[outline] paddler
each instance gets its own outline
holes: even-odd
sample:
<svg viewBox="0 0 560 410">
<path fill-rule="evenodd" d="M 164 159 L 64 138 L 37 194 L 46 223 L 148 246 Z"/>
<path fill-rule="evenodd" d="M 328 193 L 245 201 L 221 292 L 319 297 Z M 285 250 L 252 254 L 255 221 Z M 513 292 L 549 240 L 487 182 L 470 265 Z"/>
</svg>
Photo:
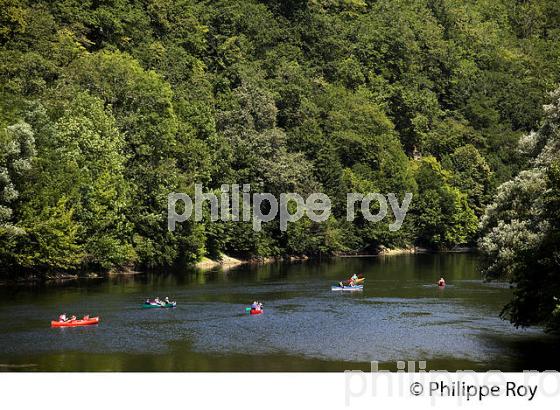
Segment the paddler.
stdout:
<svg viewBox="0 0 560 410">
<path fill-rule="evenodd" d="M 441 286 L 445 286 L 446 284 L 446 283 L 443 277 L 441 277 L 438 282 L 437 284 L 441 287 Z"/>
<path fill-rule="evenodd" d="M 349 280 L 349 282 L 350 286 L 354 287 L 356 284 L 357 279 L 358 281 L 358 277 L 355 273 Z"/>
</svg>

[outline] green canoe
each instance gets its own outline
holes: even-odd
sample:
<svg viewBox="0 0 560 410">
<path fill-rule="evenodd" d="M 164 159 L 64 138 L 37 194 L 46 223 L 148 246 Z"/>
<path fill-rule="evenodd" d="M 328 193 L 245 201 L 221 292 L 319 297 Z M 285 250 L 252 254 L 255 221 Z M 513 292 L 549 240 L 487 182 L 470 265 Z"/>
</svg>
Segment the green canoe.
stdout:
<svg viewBox="0 0 560 410">
<path fill-rule="evenodd" d="M 152 303 L 148 304 L 149 303 L 144 303 L 142 306 L 142 307 L 147 309 L 154 308 L 172 308 L 176 307 L 176 302 L 171 302 L 173 303 L 164 304 L 164 305 Z"/>
</svg>

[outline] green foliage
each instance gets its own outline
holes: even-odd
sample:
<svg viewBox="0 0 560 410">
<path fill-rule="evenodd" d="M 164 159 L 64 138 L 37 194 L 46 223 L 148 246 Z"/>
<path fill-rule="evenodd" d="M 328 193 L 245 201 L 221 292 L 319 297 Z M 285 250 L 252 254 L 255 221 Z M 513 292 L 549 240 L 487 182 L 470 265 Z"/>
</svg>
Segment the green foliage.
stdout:
<svg viewBox="0 0 560 410">
<path fill-rule="evenodd" d="M 444 159 L 443 165 L 452 172 L 450 183 L 462 192 L 467 194 L 469 207 L 479 216 L 482 214 L 484 204 L 488 203 L 491 188 L 492 176 L 490 168 L 481 154 L 474 146 L 469 144 L 455 149 L 453 153 Z"/>
<path fill-rule="evenodd" d="M 69 253 L 76 247 L 83 251 L 76 254 L 68 268 L 84 265 L 106 269 L 127 264 L 134 260 L 134 253 L 126 238 L 130 233 L 130 227 L 123 214 L 128 201 L 128 188 L 123 175 L 125 158 L 122 154 L 124 139 L 115 126 L 115 121 L 111 114 L 105 110 L 100 100 L 85 93 L 79 93 L 64 109 L 63 115 L 54 123 L 41 116 L 41 109 L 29 115 L 42 146 L 30 177 L 24 184 L 19 225 L 27 238 L 20 238 L 25 244 L 18 253 L 19 260 L 26 260 L 25 266 L 33 266 L 33 259 L 38 266 L 48 266 L 49 258 L 43 255 L 56 245 L 55 238 L 63 240 L 58 233 L 52 233 L 47 241 L 30 239 L 52 229 L 58 232 L 68 232 L 70 242 L 64 245 Z M 35 229 L 36 218 L 42 215 L 48 219 L 39 229 Z M 64 266 L 62 253 L 53 268 L 60 268 Z M 38 255 L 34 260 L 30 255 Z"/>
<path fill-rule="evenodd" d="M 32 160 L 36 154 L 34 134 L 29 124 L 23 122 L 7 127 L 0 136 L 1 140 L 0 149 L 0 227 L 4 230 L 15 230 L 11 223 L 13 213 L 12 204 L 17 200 L 20 194 L 18 190 L 25 176 L 32 167 Z"/>
<path fill-rule="evenodd" d="M 247 257 L 327 253 L 416 244 L 442 249 L 474 241 L 477 224 L 497 185 L 513 177 L 546 145 L 545 130 L 522 140 L 527 156 L 517 150 L 517 138 L 540 123 L 546 94 L 560 79 L 560 31 L 557 2 L 550 0 L 523 2 L 511 0 L 465 2 L 460 0 L 318 0 L 306 1 L 250 0 L 108 1 L 101 2 L 0 0 L 0 266 L 14 272 L 21 268 L 39 271 L 89 269 L 110 270 L 133 264 L 152 266 L 191 263 L 206 255 L 216 257 L 225 252 Z M 327 193 L 333 202 L 334 215 L 322 225 L 303 219 L 282 233 L 277 222 L 267 223 L 259 234 L 248 224 L 185 221 L 174 233 L 167 230 L 167 195 L 171 192 L 192 193 L 196 182 L 215 192 L 223 183 L 250 183 L 253 191 L 309 193 L 315 191 Z M 398 232 L 389 232 L 387 222 L 367 223 L 360 214 L 353 223 L 344 222 L 347 192 L 414 193 L 411 214 Z M 548 180 L 544 173 L 537 175 L 521 173 L 516 183 L 500 188 L 498 202 L 531 195 Z M 504 204 L 487 211 L 486 227 L 513 223 Z M 517 221 L 532 233 L 541 215 Z M 545 206 L 524 212 L 515 202 L 512 207 L 523 216 Z"/>
<path fill-rule="evenodd" d="M 489 278 L 506 277 L 516 284 L 513 300 L 503 310 L 503 316 L 509 319 L 517 326 L 541 324 L 554 331 L 560 331 L 560 318 L 558 314 L 560 291 L 560 281 L 558 273 L 560 269 L 560 221 L 559 217 L 560 201 L 560 141 L 557 130 L 560 108 L 560 89 L 552 94 L 552 104 L 545 106 L 546 118 L 539 130 L 524 137 L 520 142 L 520 149 L 530 156 L 531 168 L 523 171 L 513 179 L 501 185 L 494 201 L 487 209 L 482 220 L 482 236 L 480 246 L 487 256 L 486 274 Z"/>
<path fill-rule="evenodd" d="M 416 166 L 416 178 L 418 185 L 418 198 L 414 203 L 415 222 L 418 238 L 420 244 L 438 248 L 447 248 L 456 244 L 463 244 L 471 242 L 477 229 L 477 218 L 467 202 L 467 196 L 456 188 L 450 185 L 451 173 L 443 169 L 434 157 L 425 157 Z"/>
<path fill-rule="evenodd" d="M 22 268 L 37 271 L 63 271 L 74 270 L 80 267 L 85 251 L 83 246 L 79 242 L 80 225 L 73 218 L 74 210 L 68 203 L 68 198 L 62 198 L 52 206 L 48 205 L 44 207 L 37 213 L 32 209 L 24 209 L 21 227 L 26 234 L 19 236 L 17 242 L 11 251 L 16 264 Z"/>
</svg>

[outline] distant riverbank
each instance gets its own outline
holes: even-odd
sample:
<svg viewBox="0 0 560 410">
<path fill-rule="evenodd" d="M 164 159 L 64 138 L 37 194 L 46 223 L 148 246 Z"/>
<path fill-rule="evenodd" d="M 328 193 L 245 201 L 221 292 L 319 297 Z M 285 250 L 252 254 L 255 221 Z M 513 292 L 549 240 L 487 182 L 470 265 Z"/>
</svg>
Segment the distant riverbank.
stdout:
<svg viewBox="0 0 560 410">
<path fill-rule="evenodd" d="M 10 277 L 6 277 L 0 280 L 0 285 L 4 285 L 12 283 L 32 283 L 36 282 L 63 283 L 74 280 L 81 279 L 92 279 L 115 276 L 128 276 L 142 274 L 154 269 L 143 270 L 133 267 L 128 267 L 120 270 L 114 270 L 106 272 L 87 272 L 69 273 L 59 272 L 44 274 L 32 273 L 25 275 Z M 279 262 L 298 262 L 310 260 L 321 259 L 317 256 L 300 255 L 272 256 L 274 257 L 237 258 L 224 254 L 219 258 L 212 259 L 204 256 L 201 260 L 190 267 L 203 271 L 214 270 L 228 270 L 246 264 L 252 265 L 267 264 Z M 411 254 L 432 254 L 455 253 L 465 253 L 476 252 L 478 248 L 470 247 L 457 247 L 446 250 L 436 250 L 420 247 L 396 248 L 388 248 L 381 246 L 376 251 L 372 252 L 339 253 L 332 255 L 321 256 L 324 258 L 354 258 L 377 257 L 393 256 Z"/>
<path fill-rule="evenodd" d="M 276 262 L 295 261 L 303 261 L 313 259 L 306 255 L 291 256 L 266 257 L 243 259 L 239 259 L 231 257 L 227 255 L 222 255 L 221 259 L 217 260 L 210 259 L 205 257 L 199 262 L 195 264 L 195 268 L 202 270 L 206 270 L 218 268 L 226 270 L 244 264 L 267 264 Z"/>
</svg>

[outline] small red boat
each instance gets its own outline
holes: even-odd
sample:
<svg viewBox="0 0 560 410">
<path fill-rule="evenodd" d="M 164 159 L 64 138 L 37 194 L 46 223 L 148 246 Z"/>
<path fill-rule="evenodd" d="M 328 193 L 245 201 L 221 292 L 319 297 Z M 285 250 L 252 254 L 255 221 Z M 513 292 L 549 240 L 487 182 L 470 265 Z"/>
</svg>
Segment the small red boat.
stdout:
<svg viewBox="0 0 560 410">
<path fill-rule="evenodd" d="M 255 315 L 262 314 L 264 311 L 261 309 L 251 309 L 250 312 L 251 315 Z"/>
<path fill-rule="evenodd" d="M 75 327 L 80 326 L 95 325 L 99 323 L 99 317 L 91 317 L 93 318 L 84 319 L 80 319 L 64 321 L 65 322 L 57 321 L 51 321 L 51 327 Z"/>
</svg>

